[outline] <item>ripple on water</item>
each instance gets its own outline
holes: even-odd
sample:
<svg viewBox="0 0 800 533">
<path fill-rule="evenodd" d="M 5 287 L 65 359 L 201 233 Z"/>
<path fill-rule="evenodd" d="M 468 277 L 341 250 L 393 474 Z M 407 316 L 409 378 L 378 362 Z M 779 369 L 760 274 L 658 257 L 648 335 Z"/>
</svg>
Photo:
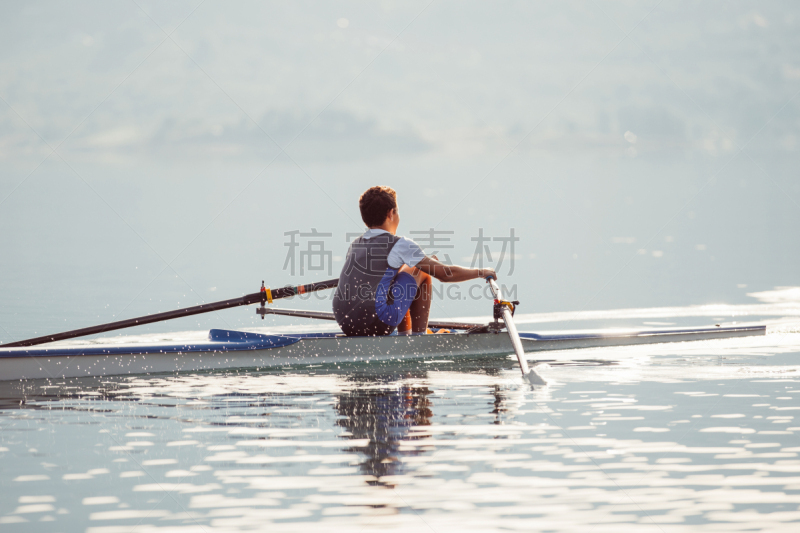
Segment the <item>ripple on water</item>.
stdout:
<svg viewBox="0 0 800 533">
<path fill-rule="evenodd" d="M 549 387 L 524 388 L 509 362 L 478 362 L 469 370 L 400 368 L 376 374 L 321 372 L 315 375 L 271 373 L 77 380 L 64 384 L 3 384 L 0 435 L 4 497 L 0 501 L 0 522 L 7 531 L 50 531 L 55 521 L 61 529 L 111 533 L 136 527 L 136 531 L 289 531 L 323 524 L 327 531 L 370 531 L 415 528 L 448 530 L 655 531 L 739 530 L 753 528 L 793 532 L 800 517 L 800 463 L 795 414 L 800 387 L 783 367 L 736 365 L 704 366 L 623 362 L 612 366 L 551 364 L 546 369 Z"/>
</svg>

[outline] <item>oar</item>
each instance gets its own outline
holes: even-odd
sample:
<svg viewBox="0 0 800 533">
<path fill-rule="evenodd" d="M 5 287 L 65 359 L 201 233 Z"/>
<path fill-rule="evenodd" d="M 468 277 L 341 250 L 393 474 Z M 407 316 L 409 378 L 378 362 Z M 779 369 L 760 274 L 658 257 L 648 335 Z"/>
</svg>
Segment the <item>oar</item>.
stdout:
<svg viewBox="0 0 800 533">
<path fill-rule="evenodd" d="M 297 286 L 289 286 L 271 290 L 262 285 L 261 291 L 236 298 L 155 314 L 89 327 L 64 332 L 0 345 L 0 348 L 20 347 L 29 346 L 96 334 L 121 329 L 200 314 L 247 305 L 270 302 L 274 300 L 336 287 L 338 283 L 338 278 L 325 281 Z"/>
<path fill-rule="evenodd" d="M 518 361 L 523 377 L 530 382 L 542 384 L 545 381 L 534 372 L 530 371 L 527 362 L 523 347 L 512 316 L 513 303 L 503 300 L 501 290 L 493 278 L 489 277 L 487 281 L 490 285 L 491 290 L 495 301 L 495 305 L 500 305 L 502 310 L 502 315 Z"/>
</svg>

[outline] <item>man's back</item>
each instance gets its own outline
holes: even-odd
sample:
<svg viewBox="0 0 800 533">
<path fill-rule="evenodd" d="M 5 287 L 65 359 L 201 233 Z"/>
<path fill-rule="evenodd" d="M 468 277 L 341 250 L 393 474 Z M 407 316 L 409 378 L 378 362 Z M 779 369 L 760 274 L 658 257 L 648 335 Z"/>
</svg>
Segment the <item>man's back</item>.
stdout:
<svg viewBox="0 0 800 533">
<path fill-rule="evenodd" d="M 387 333 L 392 330 L 384 332 L 389 326 L 375 323 L 379 316 L 375 306 L 376 298 L 382 283 L 386 286 L 386 277 L 390 283 L 397 274 L 397 269 L 390 268 L 388 259 L 391 250 L 401 238 L 386 232 L 371 236 L 368 232 L 355 240 L 350 246 L 334 297 L 333 304 L 334 314 L 343 331 L 349 335 L 379 335 Z"/>
</svg>

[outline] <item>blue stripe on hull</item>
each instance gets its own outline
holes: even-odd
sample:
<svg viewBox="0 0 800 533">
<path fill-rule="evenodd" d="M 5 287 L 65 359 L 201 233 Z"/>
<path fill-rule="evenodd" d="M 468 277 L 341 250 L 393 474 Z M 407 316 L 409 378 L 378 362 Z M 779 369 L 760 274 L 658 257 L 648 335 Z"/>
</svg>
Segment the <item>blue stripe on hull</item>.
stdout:
<svg viewBox="0 0 800 533">
<path fill-rule="evenodd" d="M 300 341 L 301 336 L 271 335 L 214 329 L 209 332 L 209 342 L 203 342 L 197 343 L 130 346 L 90 346 L 37 348 L 0 350 L 0 358 L 19 357 L 50 357 L 84 355 L 136 355 L 160 353 L 232 352 L 238 351 L 271 349 L 290 345 Z"/>
</svg>

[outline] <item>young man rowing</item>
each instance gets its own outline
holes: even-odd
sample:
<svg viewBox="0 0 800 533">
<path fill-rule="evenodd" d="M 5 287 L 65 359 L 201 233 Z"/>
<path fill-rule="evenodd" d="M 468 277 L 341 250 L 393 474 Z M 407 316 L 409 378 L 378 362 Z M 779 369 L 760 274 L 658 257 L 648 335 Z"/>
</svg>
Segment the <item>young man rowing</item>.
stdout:
<svg viewBox="0 0 800 533">
<path fill-rule="evenodd" d="M 369 229 L 350 245 L 333 302 L 334 315 L 343 332 L 349 336 L 373 336 L 390 334 L 397 328 L 399 334 L 426 333 L 430 310 L 432 277 L 443 282 L 459 282 L 488 277 L 497 278 L 492 268 L 474 269 L 440 263 L 435 256 L 428 258 L 414 241 L 396 234 L 400 219 L 398 211 L 396 192 L 389 187 L 377 186 L 369 189 L 360 196 L 359 205 L 362 219 Z"/>
</svg>

